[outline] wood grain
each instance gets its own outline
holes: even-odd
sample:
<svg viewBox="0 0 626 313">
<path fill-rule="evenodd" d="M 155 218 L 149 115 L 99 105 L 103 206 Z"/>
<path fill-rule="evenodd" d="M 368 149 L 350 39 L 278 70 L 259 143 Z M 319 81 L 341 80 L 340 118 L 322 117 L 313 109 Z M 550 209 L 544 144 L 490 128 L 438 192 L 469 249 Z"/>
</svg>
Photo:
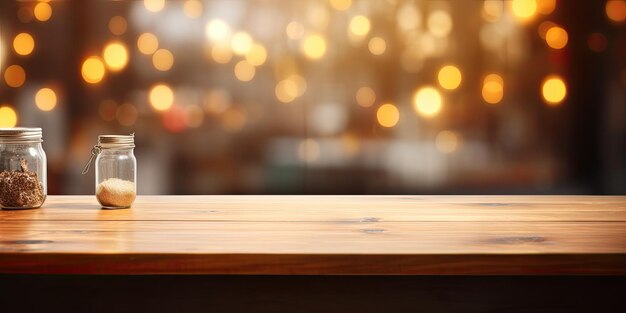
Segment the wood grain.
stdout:
<svg viewBox="0 0 626 313">
<path fill-rule="evenodd" d="M 77 273 L 142 274 L 152 273 L 183 274 L 196 273 L 219 274 L 580 274 L 626 274 L 626 197 L 560 196 L 140 196 L 131 210 L 100 210 L 92 196 L 50 196 L 42 209 L 22 211 L 0 211 L 0 273 Z"/>
</svg>

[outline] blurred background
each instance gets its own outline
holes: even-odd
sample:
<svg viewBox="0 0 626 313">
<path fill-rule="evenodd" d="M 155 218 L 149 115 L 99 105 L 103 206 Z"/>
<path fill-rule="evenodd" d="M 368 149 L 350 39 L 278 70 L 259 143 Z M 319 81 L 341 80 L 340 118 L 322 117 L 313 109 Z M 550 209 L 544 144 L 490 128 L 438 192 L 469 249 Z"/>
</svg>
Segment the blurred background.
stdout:
<svg viewBox="0 0 626 313">
<path fill-rule="evenodd" d="M 544 194 L 626 194 L 626 2 L 622 0 L 567 1 L 561 0 L 466 1 L 386 0 L 319 0 L 57 1 L 0 1 L 0 127 L 24 126 L 43 127 L 50 194 L 93 194 L 93 172 L 82 177 L 81 171 L 99 134 L 136 134 L 139 193 L 144 194 Z"/>
</svg>

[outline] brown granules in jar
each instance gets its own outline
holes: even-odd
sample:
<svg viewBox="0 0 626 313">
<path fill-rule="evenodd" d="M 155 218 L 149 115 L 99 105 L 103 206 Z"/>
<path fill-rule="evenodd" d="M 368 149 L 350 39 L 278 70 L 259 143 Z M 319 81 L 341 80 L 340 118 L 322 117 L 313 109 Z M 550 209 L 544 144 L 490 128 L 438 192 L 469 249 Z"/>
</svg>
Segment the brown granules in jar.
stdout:
<svg viewBox="0 0 626 313">
<path fill-rule="evenodd" d="M 110 178 L 97 185 L 96 192 L 96 196 L 101 205 L 105 207 L 116 207 L 121 208 L 130 207 L 134 201 L 136 196 L 135 185 L 133 182 L 116 178 Z"/>
<path fill-rule="evenodd" d="M 38 180 L 37 173 L 29 171 L 25 160 L 20 160 L 21 171 L 5 171 L 0 172 L 0 206 L 7 208 L 34 207 L 38 207 L 42 205 L 45 197 L 43 186 Z"/>
</svg>

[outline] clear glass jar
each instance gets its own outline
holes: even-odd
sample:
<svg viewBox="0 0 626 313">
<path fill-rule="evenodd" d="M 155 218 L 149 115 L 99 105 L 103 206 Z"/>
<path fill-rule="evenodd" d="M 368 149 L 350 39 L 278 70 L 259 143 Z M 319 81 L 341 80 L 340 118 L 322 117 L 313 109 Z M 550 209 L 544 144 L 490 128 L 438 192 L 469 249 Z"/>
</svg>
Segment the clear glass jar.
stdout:
<svg viewBox="0 0 626 313">
<path fill-rule="evenodd" d="M 0 128 L 0 208 L 5 209 L 26 209 L 39 208 L 44 203 L 47 193 L 46 156 L 42 146 L 42 132 L 41 128 Z"/>
<path fill-rule="evenodd" d="M 131 135 L 103 135 L 99 136 L 98 145 L 94 146 L 92 153 L 92 158 L 96 156 L 95 165 L 95 170 L 96 198 L 103 208 L 110 209 L 130 208 L 136 197 L 136 159 L 134 155 L 134 134 Z M 84 174 L 88 169 L 89 164 L 83 172 Z"/>
</svg>

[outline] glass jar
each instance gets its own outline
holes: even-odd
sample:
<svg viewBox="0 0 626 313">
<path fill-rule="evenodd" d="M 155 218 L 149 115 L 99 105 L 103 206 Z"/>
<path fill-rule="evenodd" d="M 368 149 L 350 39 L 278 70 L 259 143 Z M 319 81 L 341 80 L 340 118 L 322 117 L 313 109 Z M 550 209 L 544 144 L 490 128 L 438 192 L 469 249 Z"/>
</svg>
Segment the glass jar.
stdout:
<svg viewBox="0 0 626 313">
<path fill-rule="evenodd" d="M 95 170 L 96 198 L 103 208 L 108 209 L 130 208 L 136 197 L 136 159 L 134 155 L 134 134 L 129 135 L 101 135 L 98 139 L 98 143 L 92 150 L 92 160 L 95 156 Z M 83 174 L 88 171 L 89 163 L 83 172 Z"/>
<path fill-rule="evenodd" d="M 46 156 L 42 146 L 42 132 L 41 128 L 0 128 L 0 208 L 5 209 L 26 209 L 39 208 L 44 203 L 47 193 Z"/>
</svg>

